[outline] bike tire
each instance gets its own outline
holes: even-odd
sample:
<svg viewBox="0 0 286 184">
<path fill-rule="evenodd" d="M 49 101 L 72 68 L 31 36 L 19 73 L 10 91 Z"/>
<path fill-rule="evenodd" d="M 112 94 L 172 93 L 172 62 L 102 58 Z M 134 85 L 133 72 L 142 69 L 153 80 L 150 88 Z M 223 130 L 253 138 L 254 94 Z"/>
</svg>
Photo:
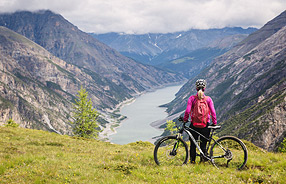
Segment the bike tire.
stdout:
<svg viewBox="0 0 286 184">
<path fill-rule="evenodd" d="M 246 147 L 244 143 L 239 139 L 235 137 L 231 136 L 226 136 L 219 138 L 212 146 L 210 152 L 210 156 L 213 160 L 213 164 L 217 167 L 224 167 L 235 168 L 239 170 L 243 169 L 247 162 L 248 156 L 248 152 Z"/>
<path fill-rule="evenodd" d="M 178 138 L 177 136 L 167 136 L 162 138 L 161 138 L 156 145 L 154 151 L 154 159 L 157 165 L 168 165 L 166 166 L 175 165 L 180 165 L 187 164 L 189 158 L 188 147 L 186 143 L 182 138 Z M 176 148 L 176 153 L 173 152 L 175 146 Z"/>
</svg>

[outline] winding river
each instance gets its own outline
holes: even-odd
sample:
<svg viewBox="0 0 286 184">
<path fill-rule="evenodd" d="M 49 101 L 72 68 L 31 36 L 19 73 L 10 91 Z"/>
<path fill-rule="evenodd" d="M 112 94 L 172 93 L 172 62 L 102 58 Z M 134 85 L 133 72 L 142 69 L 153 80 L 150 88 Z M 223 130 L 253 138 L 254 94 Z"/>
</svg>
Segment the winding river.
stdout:
<svg viewBox="0 0 286 184">
<path fill-rule="evenodd" d="M 153 92 L 149 92 L 140 96 L 132 103 L 123 107 L 119 113 L 128 117 L 122 123 L 120 127 L 116 128 L 117 133 L 112 135 L 109 137 L 112 143 L 119 144 L 125 144 L 138 141 L 151 141 L 153 137 L 160 135 L 163 131 L 155 128 L 150 125 L 152 122 L 164 119 L 169 115 L 165 112 L 166 108 L 158 107 L 171 101 L 175 98 L 175 95 L 182 86 L 183 85 L 177 85 L 175 86 L 171 86 L 160 89 Z"/>
</svg>

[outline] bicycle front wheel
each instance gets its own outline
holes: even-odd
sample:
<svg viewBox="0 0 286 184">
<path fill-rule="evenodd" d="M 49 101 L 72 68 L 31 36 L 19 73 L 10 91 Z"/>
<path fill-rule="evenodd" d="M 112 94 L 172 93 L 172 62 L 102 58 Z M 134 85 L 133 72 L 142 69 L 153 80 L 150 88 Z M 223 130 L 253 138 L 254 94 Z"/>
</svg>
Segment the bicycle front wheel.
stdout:
<svg viewBox="0 0 286 184">
<path fill-rule="evenodd" d="M 189 156 L 188 151 L 188 147 L 186 143 L 183 139 L 179 138 L 176 137 L 178 136 L 166 136 L 159 140 L 155 147 L 154 152 L 154 159 L 157 165 L 182 165 L 187 163 L 188 161 Z"/>
<path fill-rule="evenodd" d="M 212 146 L 210 151 L 210 155 L 213 160 L 215 166 L 220 167 L 224 167 L 235 168 L 239 170 L 243 169 L 247 161 L 248 156 L 247 149 L 243 142 L 239 139 L 235 137 L 230 136 L 226 136 L 218 139 Z"/>
</svg>

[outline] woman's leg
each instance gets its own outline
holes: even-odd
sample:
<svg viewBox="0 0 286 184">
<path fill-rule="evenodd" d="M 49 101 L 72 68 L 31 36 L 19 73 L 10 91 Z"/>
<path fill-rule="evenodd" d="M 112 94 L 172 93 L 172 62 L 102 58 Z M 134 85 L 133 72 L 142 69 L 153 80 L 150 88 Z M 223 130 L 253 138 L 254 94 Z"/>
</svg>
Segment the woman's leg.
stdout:
<svg viewBox="0 0 286 184">
<path fill-rule="evenodd" d="M 201 142 L 200 147 L 204 154 L 206 155 L 207 153 L 206 147 L 207 143 L 207 139 L 206 139 L 202 137 L 201 138 Z M 204 129 L 203 127 L 200 131 L 201 134 L 207 138 L 209 138 L 210 132 L 210 128 L 209 130 L 206 126 Z M 201 157 L 201 161 L 205 161 L 203 157 Z"/>
<path fill-rule="evenodd" d="M 190 138 L 190 159 L 191 163 L 195 163 L 196 157 L 196 147 L 192 140 Z M 195 140 L 199 139 L 198 138 L 198 134 L 194 132 L 191 132 Z M 194 130 L 198 131 L 197 128 L 196 128 L 191 125 L 190 128 L 194 129 Z"/>
</svg>

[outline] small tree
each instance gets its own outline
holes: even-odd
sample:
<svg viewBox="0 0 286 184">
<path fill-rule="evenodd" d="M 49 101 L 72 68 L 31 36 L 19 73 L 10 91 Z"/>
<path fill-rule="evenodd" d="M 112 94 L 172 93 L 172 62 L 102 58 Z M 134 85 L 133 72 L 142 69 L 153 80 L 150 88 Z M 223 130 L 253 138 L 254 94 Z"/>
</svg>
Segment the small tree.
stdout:
<svg viewBox="0 0 286 184">
<path fill-rule="evenodd" d="M 284 137 L 283 142 L 281 142 L 281 144 L 279 148 L 278 149 L 279 152 L 286 153 L 286 137 L 285 139 Z"/>
<path fill-rule="evenodd" d="M 165 131 L 171 132 L 170 133 L 170 134 L 174 134 L 178 129 L 176 126 L 176 123 L 175 122 L 171 120 L 167 120 L 166 125 Z"/>
<path fill-rule="evenodd" d="M 20 125 L 16 123 L 15 122 L 11 117 L 10 120 L 9 118 L 6 122 L 6 125 L 4 126 L 9 127 L 17 127 Z"/>
<path fill-rule="evenodd" d="M 74 125 L 73 130 L 73 131 L 76 136 L 87 138 L 97 138 L 99 130 L 97 129 L 98 127 L 97 118 L 99 114 L 93 107 L 92 102 L 93 101 L 87 99 L 88 93 L 82 86 L 81 88 L 78 92 L 77 96 L 79 99 L 74 101 L 76 102 L 75 103 L 73 107 L 73 114 L 74 122 L 70 122 Z"/>
</svg>

